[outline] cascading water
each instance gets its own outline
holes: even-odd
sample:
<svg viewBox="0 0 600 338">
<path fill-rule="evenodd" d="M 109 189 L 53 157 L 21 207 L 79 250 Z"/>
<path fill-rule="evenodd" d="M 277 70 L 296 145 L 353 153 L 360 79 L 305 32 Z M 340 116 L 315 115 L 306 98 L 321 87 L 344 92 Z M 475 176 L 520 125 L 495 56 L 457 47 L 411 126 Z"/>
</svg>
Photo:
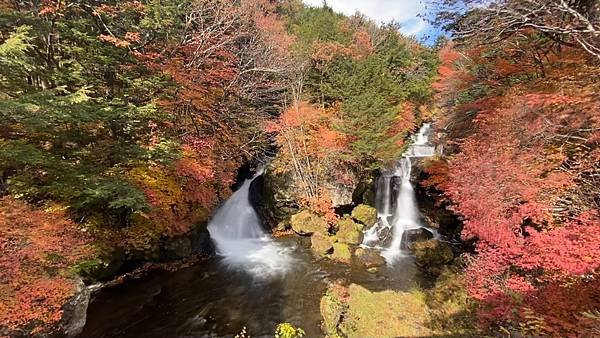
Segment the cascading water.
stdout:
<svg viewBox="0 0 600 338">
<path fill-rule="evenodd" d="M 420 228 L 420 216 L 414 190 L 411 183 L 412 161 L 415 158 L 429 157 L 435 155 L 435 148 L 429 144 L 430 124 L 425 124 L 413 138 L 413 144 L 407 149 L 402 158 L 392 171 L 384 172 L 377 182 L 376 204 L 378 215 L 378 221 L 377 225 L 366 231 L 362 245 L 367 247 L 380 249 L 382 255 L 390 265 L 402 254 L 402 250 L 405 246 L 405 231 Z"/>
<path fill-rule="evenodd" d="M 255 210 L 250 203 L 250 184 L 259 176 L 263 174 L 262 169 L 251 179 L 246 180 L 243 184 L 218 210 L 208 226 L 208 231 L 216 246 L 217 254 L 223 257 L 224 263 L 233 268 L 242 268 L 257 277 L 266 277 L 286 273 L 291 268 L 293 260 L 290 254 L 292 248 L 284 247 L 274 242 L 270 236 L 266 234 L 262 227 L 261 222 Z"/>
</svg>

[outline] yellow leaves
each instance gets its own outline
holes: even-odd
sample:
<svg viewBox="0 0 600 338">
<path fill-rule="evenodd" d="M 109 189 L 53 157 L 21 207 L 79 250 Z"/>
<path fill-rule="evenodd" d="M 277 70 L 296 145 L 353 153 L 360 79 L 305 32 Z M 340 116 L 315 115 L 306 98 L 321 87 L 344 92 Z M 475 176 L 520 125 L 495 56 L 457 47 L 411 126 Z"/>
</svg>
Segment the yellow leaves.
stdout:
<svg viewBox="0 0 600 338">
<path fill-rule="evenodd" d="M 180 203 L 184 200 L 183 192 L 174 175 L 172 175 L 163 168 L 156 166 L 151 166 L 147 167 L 139 167 L 135 168 L 130 172 L 130 176 L 135 183 L 137 184 L 145 191 L 149 198 L 151 203 L 156 206 L 161 205 L 171 205 Z"/>
</svg>

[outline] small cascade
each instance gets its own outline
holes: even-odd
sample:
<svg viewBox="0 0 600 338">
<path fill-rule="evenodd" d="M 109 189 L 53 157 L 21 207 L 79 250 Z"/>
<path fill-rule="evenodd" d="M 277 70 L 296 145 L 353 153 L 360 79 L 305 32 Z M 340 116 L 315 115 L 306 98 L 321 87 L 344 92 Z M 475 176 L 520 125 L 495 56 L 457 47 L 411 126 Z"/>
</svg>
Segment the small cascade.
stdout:
<svg viewBox="0 0 600 338">
<path fill-rule="evenodd" d="M 405 152 L 392 171 L 384 172 L 377 182 L 376 201 L 376 206 L 378 214 L 378 223 L 366 231 L 362 245 L 366 247 L 375 248 L 381 250 L 381 254 L 390 265 L 402 254 L 402 250 L 406 247 L 405 240 L 405 234 L 407 230 L 417 229 L 421 227 L 419 210 L 411 180 L 413 159 L 433 156 L 436 148 L 429 144 L 429 136 L 431 132 L 431 124 L 425 124 L 413 138 L 413 143 Z"/>
<path fill-rule="evenodd" d="M 262 174 L 262 169 L 251 179 L 246 180 L 240 188 L 219 208 L 208 226 L 208 231 L 216 246 L 217 255 L 222 256 L 225 264 L 232 268 L 242 268 L 257 277 L 267 277 L 280 274 L 284 274 L 291 268 L 293 261 L 290 252 L 291 248 L 287 248 L 275 243 L 269 235 L 263 230 L 260 219 L 250 202 L 250 187 L 253 181 Z"/>
</svg>

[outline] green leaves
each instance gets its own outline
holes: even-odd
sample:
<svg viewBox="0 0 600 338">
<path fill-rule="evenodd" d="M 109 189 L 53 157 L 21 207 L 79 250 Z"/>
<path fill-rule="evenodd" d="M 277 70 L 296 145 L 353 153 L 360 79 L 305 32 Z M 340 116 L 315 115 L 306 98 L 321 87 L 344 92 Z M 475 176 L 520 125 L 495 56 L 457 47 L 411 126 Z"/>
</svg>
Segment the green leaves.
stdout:
<svg viewBox="0 0 600 338">
<path fill-rule="evenodd" d="M 31 71 L 35 66 L 29 62 L 32 62 L 27 53 L 33 46 L 31 43 L 33 39 L 30 35 L 31 27 L 27 26 L 18 26 L 0 46 L 0 64 L 3 67 L 9 67 L 15 69 L 21 68 L 26 71 Z"/>
<path fill-rule="evenodd" d="M 148 208 L 144 194 L 127 180 L 128 171 L 141 163 L 170 163 L 179 156 L 179 145 L 161 130 L 157 123 L 166 123 L 171 119 L 156 103 L 164 91 L 174 85 L 164 75 L 148 68 L 133 57 L 129 50 L 101 41 L 98 36 L 106 30 L 98 20 L 98 14 L 115 30 L 134 31 L 140 24 L 148 29 L 157 29 L 156 25 L 175 26 L 180 20 L 178 11 L 184 9 L 171 0 L 170 6 L 159 6 L 162 2 L 154 1 L 146 9 L 145 22 L 138 22 L 143 16 L 138 8 L 129 8 L 133 3 L 124 4 L 117 16 L 109 15 L 100 8 L 94 15 L 76 4 L 66 7 L 61 14 L 52 20 L 47 16 L 38 16 L 36 6 L 24 6 L 21 11 L 0 12 L 0 36 L 7 37 L 0 44 L 0 172 L 8 182 L 10 193 L 33 201 L 54 200 L 71 206 L 71 210 L 83 214 L 97 212 L 116 215 Z"/>
</svg>

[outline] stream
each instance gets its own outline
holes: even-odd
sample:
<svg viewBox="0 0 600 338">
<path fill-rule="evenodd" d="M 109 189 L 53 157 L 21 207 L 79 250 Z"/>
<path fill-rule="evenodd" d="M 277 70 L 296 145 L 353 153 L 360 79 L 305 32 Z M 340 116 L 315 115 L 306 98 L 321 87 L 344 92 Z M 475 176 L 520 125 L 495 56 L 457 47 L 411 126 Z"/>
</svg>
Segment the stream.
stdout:
<svg viewBox="0 0 600 338">
<path fill-rule="evenodd" d="M 250 203 L 249 188 L 251 183 L 262 171 L 246 181 L 215 214 L 208 228 L 216 247 L 217 256 L 194 266 L 174 272 L 157 272 L 138 280 L 103 290 L 93 296 L 89 306 L 87 322 L 80 337 L 233 337 L 244 329 L 253 337 L 272 337 L 278 323 L 288 322 L 305 330 L 307 338 L 323 336 L 320 328 L 321 320 L 319 305 L 329 283 L 342 280 L 345 284 L 356 283 L 372 291 L 391 290 L 406 291 L 425 282 L 415 266 L 414 259 L 405 248 L 405 232 L 423 225 L 410 181 L 411 157 L 424 157 L 424 151 L 433 154 L 433 148 L 428 146 L 426 136 L 430 129 L 426 124 L 414 138 L 414 146 L 409 149 L 397 167 L 382 175 L 377 186 L 379 222 L 367 233 L 362 246 L 379 250 L 388 264 L 370 272 L 354 258 L 350 266 L 312 255 L 309 238 L 293 236 L 275 239 L 265 232 L 255 211 Z"/>
<path fill-rule="evenodd" d="M 220 257 L 174 273 L 160 272 L 142 279 L 104 290 L 95 296 L 88 309 L 88 320 L 81 337 L 233 337 L 245 327 L 252 337 L 272 337 L 277 323 L 289 322 L 304 329 L 309 337 L 321 337 L 319 303 L 325 292 L 328 282 L 341 279 L 364 286 L 374 291 L 389 289 L 407 290 L 414 286 L 419 277 L 412 258 L 407 256 L 392 267 L 383 267 L 375 274 L 368 272 L 358 264 L 354 264 L 349 268 L 327 260 L 317 260 L 311 252 L 308 240 L 300 238 L 276 239 L 277 244 L 291 248 L 290 255 L 296 260 L 293 268 L 284 276 L 260 279 L 242 270 L 229 269 Z"/>
</svg>

